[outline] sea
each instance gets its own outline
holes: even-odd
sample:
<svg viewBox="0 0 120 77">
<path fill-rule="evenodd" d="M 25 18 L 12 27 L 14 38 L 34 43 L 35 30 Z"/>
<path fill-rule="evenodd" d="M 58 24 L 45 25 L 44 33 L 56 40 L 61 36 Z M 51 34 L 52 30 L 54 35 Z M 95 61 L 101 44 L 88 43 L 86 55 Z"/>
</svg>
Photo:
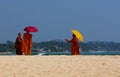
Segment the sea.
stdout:
<svg viewBox="0 0 120 77">
<path fill-rule="evenodd" d="M 82 55 L 120 55 L 120 51 L 83 51 L 79 54 Z M 45 53 L 41 53 L 37 54 L 42 56 L 43 55 L 71 55 L 71 53 L 69 52 L 47 52 Z"/>
<path fill-rule="evenodd" d="M 120 55 L 120 51 L 82 51 L 81 50 L 80 55 Z M 41 52 L 43 53 L 36 52 L 32 52 L 31 56 L 32 55 L 37 55 L 42 56 L 47 55 L 45 56 L 50 55 L 70 55 L 72 54 L 68 51 L 69 52 L 64 51 L 66 52 Z M 5 56 L 10 55 L 8 56 L 17 55 L 14 53 L 3 53 L 5 54 L 0 54 L 0 56 Z"/>
</svg>

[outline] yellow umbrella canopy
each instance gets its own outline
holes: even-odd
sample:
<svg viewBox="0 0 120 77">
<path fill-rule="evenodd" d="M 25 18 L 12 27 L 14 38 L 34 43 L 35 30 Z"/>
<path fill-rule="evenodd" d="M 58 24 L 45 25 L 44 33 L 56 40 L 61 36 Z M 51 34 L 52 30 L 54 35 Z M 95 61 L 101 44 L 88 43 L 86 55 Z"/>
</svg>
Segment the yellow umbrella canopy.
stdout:
<svg viewBox="0 0 120 77">
<path fill-rule="evenodd" d="M 84 39 L 82 34 L 77 30 L 72 30 L 73 34 L 75 34 L 78 39 L 82 42 L 84 42 Z"/>
</svg>

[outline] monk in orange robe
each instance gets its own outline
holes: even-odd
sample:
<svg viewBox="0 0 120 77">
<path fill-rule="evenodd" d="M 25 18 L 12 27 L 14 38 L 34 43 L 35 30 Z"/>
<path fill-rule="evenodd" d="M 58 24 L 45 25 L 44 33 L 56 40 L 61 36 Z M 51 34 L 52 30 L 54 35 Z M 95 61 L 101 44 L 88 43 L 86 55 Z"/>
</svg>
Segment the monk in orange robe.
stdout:
<svg viewBox="0 0 120 77">
<path fill-rule="evenodd" d="M 30 34 L 27 30 L 26 33 L 25 32 L 23 36 L 24 42 L 24 51 L 25 55 L 31 55 L 32 42 L 32 34 Z"/>
<path fill-rule="evenodd" d="M 21 33 L 18 33 L 18 35 L 16 39 L 14 47 L 16 48 L 16 54 L 18 55 L 22 55 L 23 54 L 22 50 L 23 40 L 21 37 Z"/>
<path fill-rule="evenodd" d="M 80 55 L 79 45 L 79 41 L 75 35 L 74 33 L 72 36 L 73 38 L 71 40 L 65 39 L 66 41 L 71 43 L 71 54 L 74 55 Z"/>
</svg>

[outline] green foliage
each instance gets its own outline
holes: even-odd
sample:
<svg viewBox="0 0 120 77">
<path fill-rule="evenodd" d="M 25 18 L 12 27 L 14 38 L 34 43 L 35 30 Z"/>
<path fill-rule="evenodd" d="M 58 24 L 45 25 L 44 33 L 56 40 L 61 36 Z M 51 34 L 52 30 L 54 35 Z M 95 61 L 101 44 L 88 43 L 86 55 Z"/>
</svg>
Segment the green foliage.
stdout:
<svg viewBox="0 0 120 77">
<path fill-rule="evenodd" d="M 120 42 L 114 42 L 110 41 L 112 42 L 102 41 L 90 41 L 92 42 L 83 43 L 82 47 L 81 47 L 83 51 L 120 51 Z"/>
<path fill-rule="evenodd" d="M 80 42 L 80 47 L 82 51 L 120 51 L 120 42 L 114 42 L 100 41 L 88 41 L 90 42 L 86 42 L 84 43 Z M 54 51 L 58 52 L 62 52 L 67 50 L 70 51 L 70 43 L 68 43 L 64 41 L 57 40 L 54 40 L 50 41 L 42 42 L 38 43 L 34 43 L 35 49 L 36 47 L 42 49 L 42 47 L 44 51 L 52 51 L 50 52 Z"/>
<path fill-rule="evenodd" d="M 7 42 L 3 44 L 1 42 L 0 46 L 0 52 L 15 52 L 14 46 L 14 42 L 7 40 L 9 41 L 5 41 Z"/>
<path fill-rule="evenodd" d="M 57 52 L 62 52 L 68 50 L 69 50 L 69 44 L 63 41 L 57 40 L 53 40 L 51 41 L 47 41 L 38 43 L 34 42 L 33 45 L 33 49 L 37 49 L 35 48 L 39 49 L 43 49 L 44 51 Z"/>
<path fill-rule="evenodd" d="M 56 52 L 59 52 L 70 51 L 70 43 L 65 42 L 67 41 L 56 40 L 52 40 L 52 41 L 37 42 L 33 42 L 33 45 L 32 50 L 39 51 Z M 100 41 L 87 41 L 89 42 L 81 43 L 80 41 L 80 47 L 82 51 L 120 51 L 120 42 L 114 42 Z M 7 42 L 3 44 L 2 42 L 0 45 L 0 52 L 15 52 L 14 43 L 14 42 L 8 40 Z"/>
</svg>

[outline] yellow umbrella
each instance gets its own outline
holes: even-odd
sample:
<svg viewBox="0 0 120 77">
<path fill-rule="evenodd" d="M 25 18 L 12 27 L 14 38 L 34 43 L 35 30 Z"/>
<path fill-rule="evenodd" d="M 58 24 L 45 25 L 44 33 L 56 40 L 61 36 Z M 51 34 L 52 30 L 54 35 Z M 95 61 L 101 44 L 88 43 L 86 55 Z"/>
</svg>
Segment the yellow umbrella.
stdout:
<svg viewBox="0 0 120 77">
<path fill-rule="evenodd" d="M 78 39 L 82 42 L 84 41 L 83 35 L 77 30 L 72 30 L 73 34 L 75 34 Z"/>
</svg>

